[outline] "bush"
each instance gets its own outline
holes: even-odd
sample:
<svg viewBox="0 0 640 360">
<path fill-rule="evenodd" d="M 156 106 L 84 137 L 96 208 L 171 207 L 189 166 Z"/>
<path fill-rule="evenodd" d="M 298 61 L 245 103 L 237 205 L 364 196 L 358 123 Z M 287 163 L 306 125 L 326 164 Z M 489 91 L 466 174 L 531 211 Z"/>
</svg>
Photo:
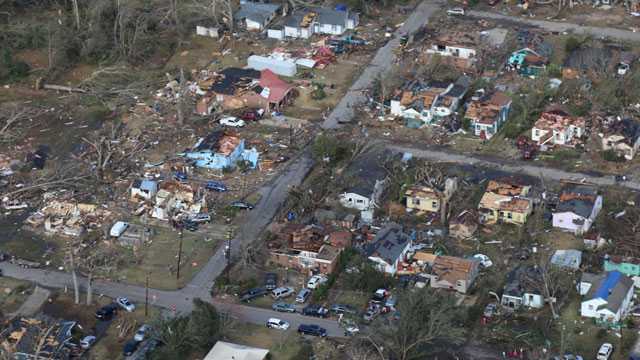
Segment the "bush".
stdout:
<svg viewBox="0 0 640 360">
<path fill-rule="evenodd" d="M 312 152 L 315 159 L 321 161 L 328 159 L 329 163 L 335 164 L 345 158 L 349 152 L 349 146 L 343 142 L 341 142 L 333 136 L 323 134 L 317 137 L 312 147 Z"/>
<path fill-rule="evenodd" d="M 568 54 L 580 48 L 582 44 L 582 42 L 578 39 L 574 37 L 569 37 L 565 42 L 565 50 Z"/>
<path fill-rule="evenodd" d="M 602 157 L 605 161 L 614 162 L 624 162 L 625 158 L 624 157 L 619 155 L 618 153 L 611 149 L 602 152 Z"/>
<path fill-rule="evenodd" d="M 28 76 L 30 68 L 29 65 L 22 61 L 16 60 L 14 59 L 13 55 L 9 49 L 5 48 L 0 55 L 0 80 L 15 81 Z"/>
<path fill-rule="evenodd" d="M 465 117 L 462 121 L 462 125 L 461 125 L 463 130 L 468 131 L 470 130 L 471 126 L 471 121 L 470 119 Z"/>
</svg>

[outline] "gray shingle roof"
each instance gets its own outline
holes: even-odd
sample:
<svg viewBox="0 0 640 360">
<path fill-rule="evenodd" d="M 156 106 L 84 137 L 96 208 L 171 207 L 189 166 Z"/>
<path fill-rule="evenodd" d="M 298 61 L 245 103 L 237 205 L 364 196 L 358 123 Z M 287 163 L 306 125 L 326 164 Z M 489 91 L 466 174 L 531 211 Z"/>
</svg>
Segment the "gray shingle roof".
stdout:
<svg viewBox="0 0 640 360">
<path fill-rule="evenodd" d="M 316 7 L 312 8 L 304 9 L 295 12 L 286 18 L 284 21 L 285 26 L 294 27 L 299 27 L 301 21 L 306 14 L 313 12 L 317 14 L 316 21 L 321 24 L 338 25 L 346 26 L 349 17 L 349 13 L 345 11 L 334 10 L 327 8 L 321 8 Z"/>
<path fill-rule="evenodd" d="M 236 12 L 235 17 L 237 19 L 244 19 L 246 18 L 258 22 L 262 24 L 276 12 L 280 8 L 280 4 L 268 4 L 248 2 L 249 3 L 242 4 L 239 10 Z"/>
<path fill-rule="evenodd" d="M 389 264 L 393 264 L 401 255 L 403 250 L 406 246 L 410 239 L 410 237 L 402 231 L 402 227 L 399 225 L 394 223 L 390 223 L 378 232 L 372 243 L 366 248 L 366 256 L 375 256 L 379 257 Z"/>
</svg>

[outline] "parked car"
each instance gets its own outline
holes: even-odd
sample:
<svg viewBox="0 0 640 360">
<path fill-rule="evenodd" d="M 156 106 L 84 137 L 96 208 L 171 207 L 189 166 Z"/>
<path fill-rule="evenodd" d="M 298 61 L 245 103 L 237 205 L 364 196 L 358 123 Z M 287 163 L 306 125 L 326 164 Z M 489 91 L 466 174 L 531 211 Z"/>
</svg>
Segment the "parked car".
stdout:
<svg viewBox="0 0 640 360">
<path fill-rule="evenodd" d="M 276 273 L 268 273 L 266 274 L 265 275 L 265 279 L 264 284 L 265 282 L 265 288 L 268 290 L 272 290 L 276 288 L 277 286 L 277 280 L 278 278 Z"/>
<path fill-rule="evenodd" d="M 599 360 L 608 360 L 610 357 L 613 351 L 613 345 L 610 343 L 603 343 L 599 349 L 597 355 L 596 359 Z"/>
<path fill-rule="evenodd" d="M 199 213 L 192 216 L 187 220 L 194 223 L 207 223 L 211 221 L 211 217 L 209 214 L 205 213 Z M 196 228 L 195 230 L 197 230 L 197 226 Z M 193 231 L 195 231 L 194 230 L 190 230 Z"/>
<path fill-rule="evenodd" d="M 268 293 L 267 289 L 261 288 L 252 288 L 254 289 L 250 289 L 244 293 L 240 295 L 240 301 L 244 302 L 248 302 L 258 297 L 262 296 L 266 296 Z"/>
<path fill-rule="evenodd" d="M 111 304 L 106 305 L 96 311 L 95 316 L 97 319 L 105 321 L 110 320 L 113 316 L 117 314 L 118 308 L 119 307 L 115 304 L 111 303 Z"/>
<path fill-rule="evenodd" d="M 204 185 L 207 190 L 219 192 L 225 192 L 228 190 L 227 189 L 224 183 L 217 181 L 206 181 L 208 182 Z"/>
<path fill-rule="evenodd" d="M 137 348 L 140 343 L 134 340 L 129 340 L 125 345 L 123 349 L 123 355 L 125 356 L 129 356 L 136 352 Z"/>
<path fill-rule="evenodd" d="M 287 297 L 293 294 L 294 294 L 295 290 L 291 287 L 280 287 L 273 290 L 272 290 L 271 294 L 274 299 L 279 299 Z"/>
<path fill-rule="evenodd" d="M 174 174 L 174 179 L 180 182 L 184 182 L 187 181 L 188 177 L 186 173 L 185 172 L 177 171 Z"/>
<path fill-rule="evenodd" d="M 355 314 L 357 311 L 352 307 L 348 305 L 340 304 L 335 304 L 331 306 L 330 310 L 335 313 L 338 314 Z"/>
<path fill-rule="evenodd" d="M 307 288 L 312 289 L 316 289 L 319 285 L 323 284 L 328 281 L 327 277 L 326 277 L 322 275 L 315 275 L 311 277 L 307 283 Z"/>
<path fill-rule="evenodd" d="M 145 324 L 141 326 L 136 332 L 133 339 L 136 341 L 141 342 L 145 339 L 146 335 L 149 331 L 151 328 L 151 326 L 146 324 Z"/>
<path fill-rule="evenodd" d="M 185 229 L 189 231 L 197 231 L 199 227 L 199 224 L 196 222 L 189 219 L 186 219 L 181 222 L 181 226 Z"/>
<path fill-rule="evenodd" d="M 376 291 L 372 297 L 371 301 L 377 303 L 383 303 L 390 294 L 386 289 L 378 289 Z"/>
<path fill-rule="evenodd" d="M 465 11 L 463 8 L 457 7 L 455 8 L 451 8 L 446 11 L 447 15 L 450 16 L 463 16 L 465 15 Z"/>
<path fill-rule="evenodd" d="M 119 297 L 115 300 L 117 304 L 128 312 L 133 312 L 135 309 L 135 305 L 129 301 L 129 299 L 125 297 Z"/>
<path fill-rule="evenodd" d="M 272 328 L 287 331 L 290 326 L 291 325 L 287 322 L 277 318 L 269 318 L 266 324 L 267 328 Z"/>
<path fill-rule="evenodd" d="M 363 319 L 366 321 L 371 321 L 380 314 L 381 310 L 380 306 L 376 304 L 371 304 L 368 308 L 364 315 L 363 314 Z"/>
<path fill-rule="evenodd" d="M 353 336 L 357 334 L 360 330 L 356 323 L 349 319 L 345 319 L 347 320 L 343 320 L 340 324 L 345 330 L 344 335 L 347 336 Z"/>
<path fill-rule="evenodd" d="M 230 206 L 233 207 L 246 210 L 252 210 L 254 207 L 254 205 L 244 201 L 235 201 L 231 203 Z"/>
<path fill-rule="evenodd" d="M 97 340 L 96 336 L 90 335 L 89 336 L 85 336 L 80 342 L 80 346 L 81 348 L 86 350 L 90 348 L 96 341 Z"/>
<path fill-rule="evenodd" d="M 302 288 L 297 295 L 295 301 L 299 303 L 305 303 L 306 301 L 309 297 L 311 293 L 311 290 L 307 288 Z"/>
<path fill-rule="evenodd" d="M 287 312 L 294 313 L 296 312 L 296 308 L 294 305 L 282 302 L 277 302 L 272 305 L 272 310 L 280 312 Z"/>
<path fill-rule="evenodd" d="M 324 337 L 326 337 L 327 333 L 326 329 L 314 324 L 301 324 L 298 328 L 298 333 L 309 335 Z"/>
<path fill-rule="evenodd" d="M 244 127 L 246 124 L 244 120 L 234 117 L 230 116 L 226 116 L 226 117 L 221 118 L 219 122 L 222 125 L 232 127 Z"/>
<path fill-rule="evenodd" d="M 498 308 L 497 307 L 497 303 L 490 303 L 486 305 L 484 309 L 483 316 L 486 318 L 490 318 L 494 317 L 497 313 Z"/>
<path fill-rule="evenodd" d="M 479 261 L 481 266 L 486 269 L 487 268 L 491 267 L 493 264 L 493 263 L 490 258 L 486 255 L 482 254 L 476 254 L 472 257 L 475 259 Z"/>
<path fill-rule="evenodd" d="M 261 119 L 264 113 L 264 110 L 260 109 L 256 110 L 248 110 L 243 112 L 240 116 L 241 119 L 248 121 L 257 121 Z"/>
<path fill-rule="evenodd" d="M 307 316 L 311 316 L 324 318 L 328 316 L 328 314 L 329 310 L 326 308 L 320 305 L 316 304 L 312 304 L 305 306 L 302 311 L 302 314 Z"/>
</svg>

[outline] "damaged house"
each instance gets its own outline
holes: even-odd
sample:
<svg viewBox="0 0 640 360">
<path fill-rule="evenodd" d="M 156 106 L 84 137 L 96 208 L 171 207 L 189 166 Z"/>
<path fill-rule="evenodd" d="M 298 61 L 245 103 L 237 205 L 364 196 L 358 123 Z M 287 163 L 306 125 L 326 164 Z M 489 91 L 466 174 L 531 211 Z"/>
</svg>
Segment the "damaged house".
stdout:
<svg viewBox="0 0 640 360">
<path fill-rule="evenodd" d="M 602 208 L 603 199 L 594 186 L 567 182 L 564 184 L 559 197 L 559 202 L 552 216 L 553 227 L 558 228 L 562 230 L 571 232 L 577 235 L 587 233 Z"/>
<path fill-rule="evenodd" d="M 475 210 L 469 209 L 461 212 L 456 216 L 451 218 L 449 221 L 449 235 L 454 238 L 461 239 L 468 239 L 472 238 L 476 231 L 479 225 L 478 222 L 478 215 Z"/>
<path fill-rule="evenodd" d="M 435 256 L 432 262 L 427 263 L 425 267 L 425 271 L 430 278 L 430 283 L 432 288 L 439 288 L 453 290 L 463 294 L 467 293 L 472 286 L 479 273 L 479 261 L 476 259 L 466 259 L 449 256 Z"/>
<path fill-rule="evenodd" d="M 477 39 L 469 33 L 459 33 L 444 34 L 437 37 L 427 46 L 424 53 L 431 55 L 437 55 L 442 57 L 443 61 L 461 70 L 467 70 L 474 69 L 478 60 L 476 47 Z"/>
<path fill-rule="evenodd" d="M 457 179 L 453 178 L 447 178 L 445 181 L 444 189 L 436 189 L 426 186 L 415 185 L 410 187 L 405 191 L 406 203 L 406 208 L 418 211 L 433 212 L 439 212 L 443 201 L 448 202 L 457 188 Z"/>
<path fill-rule="evenodd" d="M 297 10 L 283 20 L 283 25 L 270 28 L 268 32 L 268 37 L 281 40 L 286 37 L 308 39 L 314 34 L 341 35 L 347 30 L 355 29 L 359 22 L 359 17 L 357 13 L 350 12 L 344 5 L 337 5 L 335 9 L 315 7 Z"/>
<path fill-rule="evenodd" d="M 56 197 L 50 194 L 44 194 L 43 198 L 46 204 L 43 208 L 32 214 L 26 219 L 26 223 L 35 228 L 43 225 L 45 233 L 73 237 L 78 237 L 89 231 L 100 229 L 105 222 L 109 221 L 113 213 L 95 204 L 80 203 L 67 196 Z"/>
<path fill-rule="evenodd" d="M 511 271 L 507 277 L 507 282 L 503 290 L 501 300 L 501 304 L 509 309 L 516 310 L 522 307 L 538 309 L 544 307 L 544 298 L 540 289 L 542 282 L 542 275 L 539 269 L 533 266 L 520 265 Z"/>
<path fill-rule="evenodd" d="M 380 199 L 384 190 L 387 178 L 387 173 L 383 166 L 383 162 L 386 161 L 386 153 L 382 153 L 375 151 L 371 151 L 357 157 L 346 170 L 345 177 L 350 185 L 339 195 L 339 202 L 344 207 L 361 211 L 361 220 L 365 222 L 369 222 L 373 220 L 373 211 L 379 204 Z"/>
<path fill-rule="evenodd" d="M 575 147 L 580 141 L 585 132 L 586 122 L 583 117 L 574 117 L 561 110 L 544 111 L 535 123 L 532 129 L 531 138 L 543 149 L 548 146 L 564 146 Z"/>
<path fill-rule="evenodd" d="M 517 42 L 519 49 L 511 54 L 507 62 L 507 70 L 514 71 L 523 76 L 535 77 L 545 70 L 553 51 L 553 45 L 546 41 L 540 33 L 529 30 L 521 30 L 517 36 Z"/>
<path fill-rule="evenodd" d="M 205 79 L 198 82 L 198 86 L 205 94 L 197 101 L 196 112 L 201 115 L 210 115 L 217 105 L 228 110 L 247 108 L 258 108 L 268 112 L 280 109 L 290 102 L 293 96 L 293 86 L 282 80 L 278 76 L 268 69 L 258 71 L 250 69 L 227 68 L 218 73 L 215 73 L 211 76 L 205 76 Z"/>
<path fill-rule="evenodd" d="M 0 353 L 7 353 L 12 355 L 14 359 L 47 359 L 66 360 L 78 357 L 77 350 L 66 345 L 72 340 L 72 331 L 76 325 L 76 322 L 72 321 L 55 320 L 45 316 L 40 316 L 37 318 L 25 318 L 17 317 L 8 322 L 7 326 L 0 332 Z"/>
<path fill-rule="evenodd" d="M 206 207 L 206 200 L 204 196 L 200 199 L 196 201 L 195 193 L 191 185 L 175 181 L 167 181 L 160 184 L 159 190 L 155 196 L 155 204 L 151 212 L 151 217 L 161 220 L 168 220 L 172 218 L 177 218 L 182 215 L 194 215 L 202 212 Z"/>
<path fill-rule="evenodd" d="M 405 233 L 400 225 L 394 223 L 390 223 L 380 230 L 379 230 L 374 239 L 365 249 L 365 254 L 370 261 L 374 262 L 379 270 L 388 274 L 395 275 L 400 269 L 403 262 L 406 261 L 406 257 L 411 247 L 412 243 L 411 237 Z"/>
<path fill-rule="evenodd" d="M 324 227 L 316 225 L 288 224 L 283 226 L 278 233 L 280 239 L 285 246 L 271 251 L 269 261 L 280 266 L 288 268 L 292 268 L 308 274 L 315 273 L 320 273 L 327 274 L 332 273 L 335 269 L 339 255 L 345 247 L 351 246 L 351 233 L 342 231 L 337 232 L 331 231 Z"/>
<path fill-rule="evenodd" d="M 476 100 L 472 100 L 468 103 L 464 118 L 469 120 L 470 128 L 474 135 L 478 136 L 482 139 L 489 139 L 498 132 L 507 120 L 512 102 L 511 98 L 504 93 L 496 91 L 490 94 L 483 95 Z"/>
<path fill-rule="evenodd" d="M 617 271 L 612 271 L 599 274 L 583 273 L 578 286 L 579 293 L 582 297 L 580 313 L 582 317 L 594 318 L 598 324 L 618 324 L 628 313 L 631 306 L 634 293 L 634 284 L 632 279 Z"/>
<path fill-rule="evenodd" d="M 234 15 L 234 20 L 246 29 L 250 31 L 261 31 L 265 29 L 267 25 L 273 21 L 281 7 L 279 4 L 251 2 L 244 2 L 240 4 L 240 8 Z"/>
<path fill-rule="evenodd" d="M 490 224 L 498 222 L 502 222 L 520 225 L 524 225 L 533 210 L 533 201 L 528 197 L 531 187 L 527 185 L 521 185 L 513 182 L 490 180 L 484 194 L 480 201 L 478 208 L 481 223 Z"/>
<path fill-rule="evenodd" d="M 247 161 L 253 169 L 257 166 L 259 155 L 255 148 L 249 149 L 245 149 L 245 140 L 220 130 L 210 133 L 207 137 L 199 139 L 192 148 L 181 155 L 187 158 L 195 161 L 195 166 L 204 168 L 220 170 L 227 168 L 234 168 L 239 161 Z"/>
<path fill-rule="evenodd" d="M 604 125 L 604 129 L 599 135 L 601 139 L 601 144 L 604 151 L 612 150 L 619 156 L 623 157 L 627 160 L 632 160 L 640 147 L 640 123 L 630 118 L 619 119 L 613 120 Z"/>
</svg>

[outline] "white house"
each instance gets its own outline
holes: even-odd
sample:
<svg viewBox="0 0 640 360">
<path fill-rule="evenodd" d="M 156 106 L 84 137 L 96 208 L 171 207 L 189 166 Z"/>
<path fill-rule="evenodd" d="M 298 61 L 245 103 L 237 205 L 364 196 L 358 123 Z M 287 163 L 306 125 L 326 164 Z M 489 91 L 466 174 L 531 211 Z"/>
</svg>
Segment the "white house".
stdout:
<svg viewBox="0 0 640 360">
<path fill-rule="evenodd" d="M 263 31 L 269 23 L 275 18 L 281 6 L 277 4 L 249 2 L 245 2 L 240 5 L 240 8 L 233 17 L 237 21 L 243 22 L 245 29 L 252 31 Z"/>
<path fill-rule="evenodd" d="M 366 255 L 370 261 L 374 262 L 380 271 L 393 275 L 395 275 L 399 268 L 401 263 L 406 259 L 406 255 L 412 244 L 411 238 L 403 232 L 401 226 L 394 223 L 390 223 L 378 232 L 372 243 L 365 249 Z"/>
<path fill-rule="evenodd" d="M 428 124 L 434 120 L 436 104 L 439 98 L 451 91 L 454 87 L 454 83 L 432 81 L 426 84 L 414 83 L 407 85 L 400 96 L 390 101 L 390 110 L 391 114 L 405 119 L 409 118 L 421 120 L 423 123 Z M 458 101 L 455 104 L 449 103 L 448 109 L 452 104 L 457 106 Z"/>
<path fill-rule="evenodd" d="M 640 123 L 631 119 L 627 118 L 625 119 L 618 120 L 606 125 L 606 129 L 604 133 L 598 134 L 601 138 L 603 151 L 612 150 L 618 154 L 628 160 L 632 160 L 640 147 Z"/>
<path fill-rule="evenodd" d="M 552 219 L 553 227 L 579 235 L 587 233 L 601 210 L 603 200 L 602 196 L 598 194 L 597 189 L 592 186 L 581 184 L 575 184 L 567 183 L 563 188 L 560 195 L 558 204 L 555 211 L 552 215 Z"/>
<path fill-rule="evenodd" d="M 203 360 L 261 360 L 267 359 L 270 351 L 267 349 L 258 348 L 222 341 L 217 341 L 214 346 L 204 358 Z"/>
<path fill-rule="evenodd" d="M 158 185 L 156 181 L 148 180 L 135 180 L 132 185 L 131 190 L 131 198 L 136 199 L 151 200 L 156 194 L 158 190 Z"/>
<path fill-rule="evenodd" d="M 533 141 L 542 146 L 547 145 L 574 146 L 584 134 L 586 122 L 584 118 L 571 116 L 561 111 L 551 111 L 542 113 L 540 117 L 533 126 L 531 136 Z"/>
<path fill-rule="evenodd" d="M 341 35 L 347 30 L 353 29 L 358 25 L 359 19 L 358 14 L 350 12 L 346 9 L 337 10 L 333 9 L 315 7 L 293 13 L 284 20 L 284 25 L 280 34 L 276 34 L 276 31 L 269 31 L 267 36 L 278 38 L 282 35 L 285 37 L 300 38 L 309 38 L 314 34 Z"/>
<path fill-rule="evenodd" d="M 458 44 L 457 42 L 450 40 L 446 40 L 442 39 L 435 42 L 429 47 L 426 50 L 427 53 L 432 54 L 437 54 L 441 56 L 449 56 L 461 58 L 466 59 L 474 59 L 476 56 L 476 50 L 472 48 L 465 44 Z"/>
<path fill-rule="evenodd" d="M 356 158 L 346 171 L 346 176 L 351 178 L 353 185 L 345 189 L 343 193 L 339 195 L 339 202 L 345 207 L 362 211 L 371 211 L 376 208 L 385 186 L 387 175 L 386 171 L 381 165 L 383 154 L 375 151 L 372 151 L 361 155 Z"/>
<path fill-rule="evenodd" d="M 594 274 L 584 273 L 578 286 L 578 291 L 583 297 L 581 305 L 581 316 L 586 317 L 595 318 L 598 323 L 614 324 L 619 323 L 627 314 L 631 305 L 634 291 L 634 284 L 632 279 L 617 271 L 612 271 L 596 275 Z"/>
<path fill-rule="evenodd" d="M 515 310 L 522 307 L 531 308 L 542 308 L 544 305 L 544 298 L 540 290 L 541 280 L 540 282 L 541 274 L 539 270 L 531 266 L 520 266 L 512 270 L 508 275 L 501 299 L 501 304 L 507 308 Z"/>
</svg>

